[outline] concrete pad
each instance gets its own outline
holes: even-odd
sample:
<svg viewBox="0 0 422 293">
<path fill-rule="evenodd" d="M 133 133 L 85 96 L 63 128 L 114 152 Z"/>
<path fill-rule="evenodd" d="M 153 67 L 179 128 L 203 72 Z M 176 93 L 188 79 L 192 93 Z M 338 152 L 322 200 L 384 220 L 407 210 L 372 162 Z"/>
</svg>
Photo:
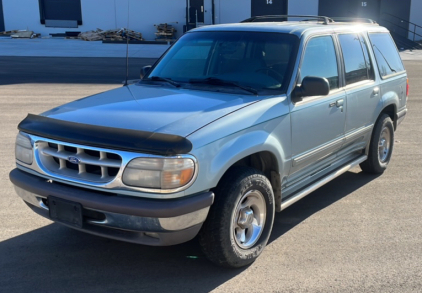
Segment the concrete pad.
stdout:
<svg viewBox="0 0 422 293">
<path fill-rule="evenodd" d="M 39 39 L 8 39 L 2 38 L 0 41 L 0 56 L 40 57 L 126 57 L 126 44 L 104 44 L 100 41 L 84 41 L 77 39 Z M 129 44 L 129 57 L 134 58 L 159 58 L 170 45 L 140 44 Z"/>
<path fill-rule="evenodd" d="M 400 55 L 403 61 L 422 60 L 422 50 L 406 50 L 400 52 Z"/>
</svg>

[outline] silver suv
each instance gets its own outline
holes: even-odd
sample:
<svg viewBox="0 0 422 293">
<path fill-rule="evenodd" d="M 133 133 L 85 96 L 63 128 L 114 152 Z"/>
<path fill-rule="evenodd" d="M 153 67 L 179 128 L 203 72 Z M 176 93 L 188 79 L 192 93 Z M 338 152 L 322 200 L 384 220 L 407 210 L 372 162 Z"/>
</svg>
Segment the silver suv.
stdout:
<svg viewBox="0 0 422 293">
<path fill-rule="evenodd" d="M 373 23 L 361 24 L 332 22 L 329 18 L 317 18 L 313 20 L 266 23 L 246 23 L 203 27 L 186 33 L 153 66 L 142 69 L 145 76 L 138 83 L 75 101 L 38 115 L 28 115 L 20 124 L 16 144 L 16 168 L 9 174 L 17 193 L 31 209 L 40 215 L 75 229 L 110 238 L 149 245 L 171 245 L 188 241 L 197 235 L 204 253 L 212 262 L 229 267 L 239 267 L 252 263 L 262 252 L 271 234 L 275 211 L 279 212 L 358 164 L 364 172 L 381 173 L 386 169 L 391 157 L 394 143 L 394 132 L 405 116 L 408 91 L 407 74 L 388 30 Z"/>
</svg>

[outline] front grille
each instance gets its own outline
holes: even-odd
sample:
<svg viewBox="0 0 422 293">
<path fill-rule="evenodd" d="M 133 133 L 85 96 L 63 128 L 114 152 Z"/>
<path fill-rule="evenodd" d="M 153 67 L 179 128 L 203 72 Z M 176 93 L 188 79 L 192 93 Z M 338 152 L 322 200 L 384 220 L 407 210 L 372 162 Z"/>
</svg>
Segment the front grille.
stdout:
<svg viewBox="0 0 422 293">
<path fill-rule="evenodd" d="M 82 180 L 103 183 L 112 181 L 115 178 L 119 171 L 122 163 L 122 158 L 117 154 L 107 151 L 102 151 L 80 147 L 71 146 L 64 143 L 60 144 L 43 141 L 39 141 L 37 144 L 41 164 L 49 171 L 60 175 L 66 177 L 76 178 Z"/>
</svg>

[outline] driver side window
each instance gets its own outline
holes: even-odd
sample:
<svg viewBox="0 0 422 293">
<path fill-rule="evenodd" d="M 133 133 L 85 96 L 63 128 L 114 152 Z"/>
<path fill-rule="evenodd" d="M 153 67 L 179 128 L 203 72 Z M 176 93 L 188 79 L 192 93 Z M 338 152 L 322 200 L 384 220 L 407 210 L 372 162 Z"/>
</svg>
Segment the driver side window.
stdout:
<svg viewBox="0 0 422 293">
<path fill-rule="evenodd" d="M 300 84 L 306 76 L 324 77 L 329 81 L 330 89 L 331 90 L 339 88 L 339 79 L 337 63 L 336 53 L 332 37 L 330 36 L 322 36 L 318 37 L 315 37 L 309 40 L 306 47 L 301 66 L 300 71 Z"/>
</svg>

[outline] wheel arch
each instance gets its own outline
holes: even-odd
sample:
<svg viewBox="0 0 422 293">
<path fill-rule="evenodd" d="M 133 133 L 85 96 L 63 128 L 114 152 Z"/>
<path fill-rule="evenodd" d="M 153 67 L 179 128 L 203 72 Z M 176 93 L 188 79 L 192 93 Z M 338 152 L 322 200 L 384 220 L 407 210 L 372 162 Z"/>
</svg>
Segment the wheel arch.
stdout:
<svg viewBox="0 0 422 293">
<path fill-rule="evenodd" d="M 394 128 L 395 131 L 397 127 L 397 107 L 395 103 L 391 103 L 385 106 L 384 107 L 380 113 L 377 118 L 377 121 L 383 114 L 387 114 L 390 117 L 393 122 Z"/>
<path fill-rule="evenodd" d="M 234 143 L 226 144 L 226 148 L 221 149 L 211 164 L 210 169 L 215 176 L 214 186 L 218 186 L 224 176 L 234 167 L 242 166 L 254 168 L 262 172 L 267 177 L 271 184 L 273 190 L 276 203 L 276 211 L 281 203 L 281 183 L 286 172 L 288 172 L 288 163 L 285 157 L 284 149 L 282 143 L 276 138 L 263 132 L 259 131 L 259 133 L 250 134 L 254 137 L 247 135 L 238 140 Z"/>
</svg>

